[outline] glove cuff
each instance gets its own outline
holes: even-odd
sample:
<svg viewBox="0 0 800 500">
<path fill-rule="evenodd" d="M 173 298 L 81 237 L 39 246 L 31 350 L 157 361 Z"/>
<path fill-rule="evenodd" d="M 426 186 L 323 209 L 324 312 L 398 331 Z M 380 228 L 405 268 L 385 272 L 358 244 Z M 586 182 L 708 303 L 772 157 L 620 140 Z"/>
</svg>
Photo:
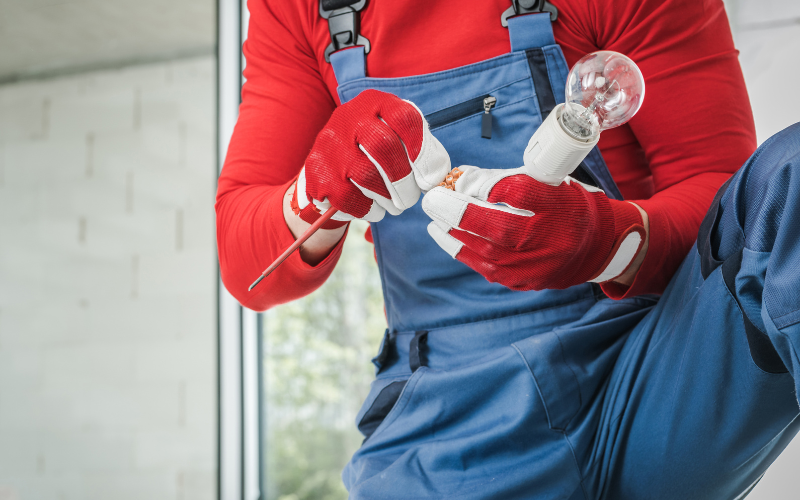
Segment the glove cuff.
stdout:
<svg viewBox="0 0 800 500">
<path fill-rule="evenodd" d="M 641 214 L 639 210 L 636 206 L 629 202 L 609 199 L 614 216 L 615 226 L 615 242 L 622 235 L 627 232 L 627 229 L 635 225 L 643 226 L 643 222 Z"/>
<path fill-rule="evenodd" d="M 614 244 L 608 257 L 601 267 L 600 273 L 589 281 L 599 283 L 611 280 L 625 273 L 641 250 L 646 238 L 646 233 L 641 214 L 636 206 L 628 202 L 613 200 L 609 200 L 614 215 L 615 233 Z"/>
<path fill-rule="evenodd" d="M 301 209 L 298 202 L 298 195 L 297 182 L 295 182 L 292 198 L 290 204 L 291 210 L 304 221 L 312 225 L 322 215 L 313 203 L 308 203 L 305 207 Z M 339 221 L 330 219 L 321 226 L 321 229 L 336 229 L 348 224 L 348 221 Z"/>
</svg>

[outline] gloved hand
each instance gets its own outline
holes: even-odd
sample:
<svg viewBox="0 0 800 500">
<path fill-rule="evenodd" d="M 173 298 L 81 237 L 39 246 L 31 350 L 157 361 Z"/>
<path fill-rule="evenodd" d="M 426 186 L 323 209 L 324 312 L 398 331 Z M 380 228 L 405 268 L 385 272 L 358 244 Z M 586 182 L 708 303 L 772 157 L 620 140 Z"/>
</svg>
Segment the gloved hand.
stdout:
<svg viewBox="0 0 800 500">
<path fill-rule="evenodd" d="M 417 203 L 422 190 L 427 191 L 436 186 L 450 170 L 450 159 L 444 147 L 431 133 L 428 125 L 420 110 L 411 102 L 402 100 L 394 95 L 374 90 L 365 90 L 353 99 L 335 110 L 328 122 L 318 136 L 297 181 L 291 207 L 304 221 L 312 223 L 331 205 L 340 211 L 322 227 L 328 229 L 340 227 L 355 218 L 373 222 L 381 220 L 387 211 L 394 216 Z"/>
<path fill-rule="evenodd" d="M 525 174 L 524 167 L 508 170 L 481 169 L 473 166 L 461 166 L 462 175 L 454 182 L 455 191 L 438 186 L 426 194 L 421 207 L 434 221 L 428 227 L 429 233 L 439 245 L 453 257 L 466 264 L 489 280 L 515 290 L 561 289 L 589 281 L 602 282 L 622 275 L 640 250 L 646 235 L 638 209 L 628 202 L 611 200 L 601 190 L 568 178 L 558 186 L 542 183 Z"/>
</svg>

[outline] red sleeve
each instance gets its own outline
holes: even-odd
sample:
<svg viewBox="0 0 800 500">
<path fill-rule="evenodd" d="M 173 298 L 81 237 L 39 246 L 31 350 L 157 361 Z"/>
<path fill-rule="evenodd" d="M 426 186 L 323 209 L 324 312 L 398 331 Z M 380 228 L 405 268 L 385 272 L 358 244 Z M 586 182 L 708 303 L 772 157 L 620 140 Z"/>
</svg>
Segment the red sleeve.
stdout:
<svg viewBox="0 0 800 500">
<path fill-rule="evenodd" d="M 600 49 L 614 50 L 626 54 L 638 64 L 645 77 L 646 93 L 642 108 L 629 124 L 603 133 L 600 146 L 616 180 L 627 189 L 626 198 L 638 204 L 648 213 L 650 221 L 649 250 L 634 282 L 629 288 L 608 282 L 602 287 L 609 296 L 619 298 L 646 293 L 661 293 L 694 243 L 700 223 L 720 185 L 747 160 L 756 148 L 755 129 L 750 104 L 722 0 L 651 0 L 555 1 L 561 13 L 554 28 L 570 65 L 587 52 Z M 636 171 L 634 149 L 644 154 L 650 173 Z"/>
<path fill-rule="evenodd" d="M 243 49 L 247 63 L 239 117 L 231 140 L 218 186 L 216 207 L 217 217 L 217 239 L 222 281 L 233 296 L 249 309 L 262 310 L 306 295 L 320 286 L 332 272 L 341 252 L 341 242 L 325 260 L 316 266 L 305 264 L 296 252 L 250 294 L 246 289 L 274 259 L 294 241 L 282 215 L 282 197 L 300 170 L 317 134 L 331 115 L 335 104 L 319 73 L 318 62 L 307 42 L 300 17 L 313 13 L 300 11 L 294 2 L 249 0 L 250 17 L 249 34 Z"/>
<path fill-rule="evenodd" d="M 721 0 L 552 0 L 561 11 L 553 29 L 570 65 L 589 52 L 604 48 L 625 53 L 638 63 L 646 79 L 646 95 L 642 109 L 628 125 L 605 132 L 599 144 L 613 176 L 626 198 L 643 206 L 650 216 L 650 243 L 646 258 L 631 288 L 606 283 L 604 290 L 614 298 L 651 292 L 660 294 L 693 243 L 701 220 L 719 186 L 749 157 L 756 147 L 754 126 L 743 78 Z M 245 49 L 247 64 L 243 103 L 220 181 L 217 202 L 218 243 L 223 281 L 227 287 L 245 306 L 260 310 L 309 294 L 327 279 L 339 256 L 341 246 L 316 267 L 305 265 L 296 253 L 251 295 L 245 289 L 293 238 L 283 222 L 281 196 L 299 170 L 314 139 L 336 106 L 329 89 L 336 87 L 330 66 L 321 62 L 328 28 L 319 18 L 317 2 L 286 2 L 275 0 L 250 0 L 251 21 Z M 446 4 L 412 20 L 422 32 L 443 37 L 439 43 L 425 45 L 430 57 L 399 57 L 420 52 L 419 37 L 412 38 L 397 11 L 403 4 L 374 4 L 364 12 L 364 32 L 375 44 L 370 55 L 370 75 L 377 77 L 405 76 L 441 70 L 505 53 L 508 49 L 507 31 L 498 25 L 485 25 L 490 17 L 505 9 L 505 3 L 474 0 L 477 14 L 464 17 L 463 23 L 441 23 Z M 479 44 L 473 35 L 476 30 L 485 33 Z"/>
</svg>

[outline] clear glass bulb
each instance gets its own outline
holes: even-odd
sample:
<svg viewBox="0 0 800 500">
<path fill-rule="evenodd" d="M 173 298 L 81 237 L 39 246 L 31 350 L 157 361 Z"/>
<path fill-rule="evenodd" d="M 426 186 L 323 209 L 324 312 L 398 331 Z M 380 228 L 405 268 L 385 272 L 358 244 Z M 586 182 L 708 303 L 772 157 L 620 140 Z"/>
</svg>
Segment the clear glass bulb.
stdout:
<svg viewBox="0 0 800 500">
<path fill-rule="evenodd" d="M 586 55 L 576 63 L 569 73 L 565 90 L 566 102 L 559 118 L 562 128 L 576 139 L 583 141 L 593 141 L 600 132 L 624 124 L 634 116 L 641 106 L 645 92 L 644 80 L 641 71 L 631 59 L 622 54 L 611 51 L 600 51 Z"/>
</svg>

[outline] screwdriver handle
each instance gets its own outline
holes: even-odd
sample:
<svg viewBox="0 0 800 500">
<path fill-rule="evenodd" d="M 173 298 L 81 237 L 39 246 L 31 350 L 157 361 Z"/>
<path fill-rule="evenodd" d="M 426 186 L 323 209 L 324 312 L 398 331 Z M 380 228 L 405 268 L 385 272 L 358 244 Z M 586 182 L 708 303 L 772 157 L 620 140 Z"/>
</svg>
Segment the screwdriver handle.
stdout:
<svg viewBox="0 0 800 500">
<path fill-rule="evenodd" d="M 250 292 L 261 281 L 270 274 L 287 258 L 296 250 L 326 222 L 339 211 L 332 207 L 325 212 L 291 245 L 270 265 L 248 289 Z"/>
</svg>

